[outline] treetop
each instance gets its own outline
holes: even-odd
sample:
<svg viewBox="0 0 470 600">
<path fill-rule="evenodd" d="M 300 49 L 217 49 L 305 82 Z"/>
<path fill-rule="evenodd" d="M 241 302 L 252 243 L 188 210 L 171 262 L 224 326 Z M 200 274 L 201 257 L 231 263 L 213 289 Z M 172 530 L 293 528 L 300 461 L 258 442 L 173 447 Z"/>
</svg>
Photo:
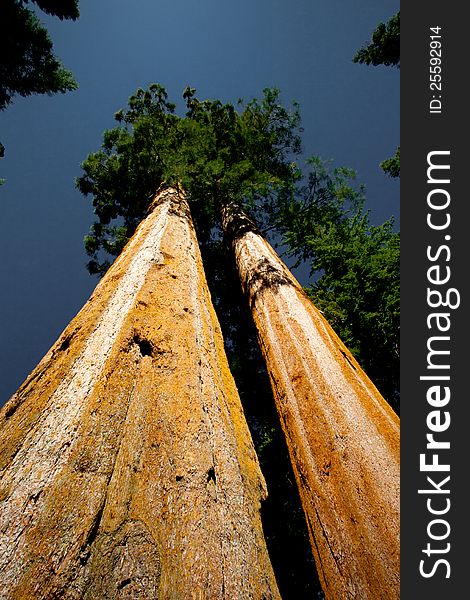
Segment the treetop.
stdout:
<svg viewBox="0 0 470 600">
<path fill-rule="evenodd" d="M 119 126 L 104 132 L 101 149 L 89 155 L 82 165 L 84 174 L 77 179 L 77 186 L 83 194 L 93 196 L 94 211 L 98 218 L 85 241 L 87 252 L 92 258 L 88 266 L 92 272 L 101 272 L 107 268 L 108 262 L 99 262 L 98 253 L 102 250 L 113 255 L 118 254 L 124 241 L 130 236 L 143 216 L 156 191 L 162 184 L 183 186 L 191 202 L 197 202 L 201 225 L 210 228 L 217 219 L 220 203 L 235 199 L 249 206 L 295 179 L 296 173 L 291 158 L 300 152 L 300 114 L 296 103 L 289 110 L 281 105 L 278 89 L 264 89 L 262 98 L 236 104 L 223 103 L 219 100 L 199 100 L 195 89 L 188 86 L 183 92 L 186 112 L 181 116 L 176 113 L 176 105 L 169 101 L 167 91 L 159 84 L 152 84 L 146 89 L 140 88 L 129 98 L 127 107 L 114 114 Z"/>
</svg>

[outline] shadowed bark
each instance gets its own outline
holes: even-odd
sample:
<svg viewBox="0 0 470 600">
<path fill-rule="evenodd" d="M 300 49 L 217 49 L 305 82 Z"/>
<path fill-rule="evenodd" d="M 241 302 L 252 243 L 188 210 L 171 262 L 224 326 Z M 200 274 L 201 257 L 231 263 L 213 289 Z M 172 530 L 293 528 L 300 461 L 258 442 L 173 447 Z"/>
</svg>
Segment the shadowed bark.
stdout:
<svg viewBox="0 0 470 600">
<path fill-rule="evenodd" d="M 0 414 L 0 599 L 75 598 L 250 599 L 280 597 L 266 549 L 259 513 L 266 489 L 225 354 L 220 329 L 210 299 L 188 205 L 178 191 L 166 190 L 157 197 L 149 214 L 80 312 Z"/>
<path fill-rule="evenodd" d="M 232 243 L 242 285 L 248 297 L 270 377 L 278 412 L 285 435 L 310 534 L 310 539 L 320 579 L 327 599 L 399 599 L 399 420 L 318 310 L 307 297 L 298 283 L 248 217 L 233 203 L 222 208 L 222 227 Z"/>
</svg>

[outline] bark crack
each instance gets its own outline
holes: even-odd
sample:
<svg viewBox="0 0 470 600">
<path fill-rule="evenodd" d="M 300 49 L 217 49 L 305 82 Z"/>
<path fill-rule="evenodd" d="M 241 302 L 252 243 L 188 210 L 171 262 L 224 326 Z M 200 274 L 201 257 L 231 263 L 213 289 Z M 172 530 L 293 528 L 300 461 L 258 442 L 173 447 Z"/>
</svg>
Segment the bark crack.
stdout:
<svg viewBox="0 0 470 600">
<path fill-rule="evenodd" d="M 329 584 L 323 564 L 322 555 L 318 546 L 314 528 L 311 522 L 310 515 L 306 512 L 308 527 L 311 537 L 316 550 L 316 555 L 319 560 L 315 560 L 317 569 L 320 568 L 322 573 L 322 578 L 324 583 L 326 587 L 329 587 Z"/>
<path fill-rule="evenodd" d="M 123 441 L 123 436 L 122 436 L 117 450 L 114 457 L 113 466 L 107 479 L 105 486 L 105 492 L 100 506 L 93 520 L 92 524 L 85 541 L 81 549 L 82 554 L 88 547 L 88 551 L 82 564 L 85 564 L 90 555 L 90 549 L 97 537 L 102 518 L 108 499 L 109 485 L 113 477 L 116 466 L 117 458 L 121 449 Z M 126 411 L 123 421 L 125 425 L 135 390 L 135 382 L 133 388 L 129 394 Z"/>
<path fill-rule="evenodd" d="M 331 545 L 327 534 L 319 515 L 318 511 L 317 510 L 315 506 L 314 508 L 315 512 L 319 523 L 322 530 L 323 535 L 328 546 L 330 552 L 337 566 L 339 572 L 344 578 L 344 575 L 339 562 Z"/>
</svg>

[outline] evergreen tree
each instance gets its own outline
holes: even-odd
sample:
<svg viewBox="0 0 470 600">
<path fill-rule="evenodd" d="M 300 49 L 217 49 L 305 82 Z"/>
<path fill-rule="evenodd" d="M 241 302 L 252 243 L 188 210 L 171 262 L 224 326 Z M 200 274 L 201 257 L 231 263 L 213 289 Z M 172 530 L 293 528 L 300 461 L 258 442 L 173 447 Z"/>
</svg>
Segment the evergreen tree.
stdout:
<svg viewBox="0 0 470 600">
<path fill-rule="evenodd" d="M 91 259 L 87 266 L 91 273 L 104 273 L 110 264 L 107 255 L 117 256 L 141 219 L 156 189 L 163 183 L 183 186 L 194 208 L 200 240 L 208 239 L 214 226 L 218 225 L 220 207 L 233 199 L 252 210 L 277 190 L 287 188 L 297 178 L 297 172 L 287 158 L 300 152 L 298 106 L 289 111 L 280 104 L 278 90 L 266 89 L 262 99 L 239 104 L 239 111 L 231 104 L 223 104 L 217 100 L 198 100 L 193 89 L 187 87 L 183 95 L 186 102 L 186 113 L 182 118 L 175 113 L 176 106 L 168 100 L 166 89 L 155 83 L 146 90 L 140 89 L 129 100 L 129 109 L 117 111 L 115 118 L 121 125 L 104 133 L 102 149 L 89 155 L 82 165 L 85 174 L 77 179 L 77 186 L 83 194 L 93 196 L 94 211 L 98 218 L 85 239 L 85 248 Z"/>
<path fill-rule="evenodd" d="M 399 591 L 399 420 L 350 353 L 254 224 L 236 202 L 229 202 L 222 210 L 223 230 L 232 246 L 238 274 L 256 326 L 261 348 L 267 365 L 275 402 L 282 426 L 308 526 L 311 545 L 322 586 L 328 599 L 348 597 L 395 599 Z"/>
<path fill-rule="evenodd" d="M 293 161 L 300 151 L 298 108 L 288 111 L 280 105 L 278 91 L 266 89 L 263 98 L 236 107 L 216 101 L 198 101 L 192 88 L 185 89 L 186 115 L 180 118 L 162 86 L 154 85 L 147 90 L 140 90 L 129 100 L 129 108 L 116 114 L 120 126 L 105 133 L 102 149 L 83 162 L 84 175 L 76 181 L 82 193 L 92 195 L 97 219 L 85 241 L 91 260 L 88 267 L 91 272 L 104 272 L 107 267 L 106 253 L 117 254 L 145 210 L 155 188 L 162 183 L 182 185 L 188 193 L 202 248 L 215 250 L 219 240 L 216 223 L 221 221 L 226 239 L 235 250 L 239 275 L 248 295 L 251 309 L 259 314 L 265 309 L 279 328 L 288 328 L 289 311 L 298 318 L 303 309 L 304 297 L 298 285 L 262 239 L 256 226 L 245 211 L 255 216 L 261 225 L 266 213 L 280 212 L 284 203 L 295 202 L 301 174 Z M 286 419 L 284 429 L 298 486 L 302 494 L 303 507 L 310 524 L 310 539 L 320 565 L 331 551 L 322 543 L 319 557 L 315 536 L 321 535 L 322 521 L 333 529 L 329 544 L 337 545 L 349 555 L 355 544 L 351 538 L 343 539 L 336 517 L 331 518 L 331 503 L 337 495 L 334 486 L 316 509 L 312 491 L 316 488 L 310 466 L 316 462 L 311 453 L 316 446 L 311 435 L 318 424 L 314 415 L 328 396 L 309 406 L 317 391 L 306 372 L 277 371 L 273 365 L 274 356 L 267 343 L 267 324 L 255 319 L 265 355 L 281 418 Z M 362 588 L 363 594 L 377 593 L 372 556 L 361 566 L 354 559 L 340 577 L 333 563 L 322 574 L 324 584 L 343 591 L 355 573 L 366 572 L 373 578 Z M 377 467 L 374 472 L 396 474 L 396 418 L 382 406 L 394 451 L 383 460 L 391 462 L 387 468 Z M 348 371 L 353 380 L 362 378 L 360 368 L 338 341 L 331 341 L 334 361 L 330 368 L 342 368 L 343 363 L 353 365 L 354 373 Z M 395 483 L 379 514 L 390 514 L 390 528 L 382 537 L 395 547 L 396 527 L 394 496 L 396 489 Z M 274 309 L 277 288 L 295 290 L 296 298 L 288 311 Z M 300 339 L 291 332 L 282 341 L 286 357 L 294 355 L 299 342 L 310 344 L 312 338 L 304 338 L 300 319 Z M 309 398 L 307 412 L 302 411 L 300 418 L 309 432 L 306 439 L 295 432 L 299 422 L 292 418 L 294 404 L 303 402 L 302 398 Z M 285 387 L 295 389 L 294 396 L 289 398 L 286 418 L 279 391 Z M 369 389 L 371 383 L 364 379 L 359 387 L 349 381 L 352 405 L 358 402 L 353 389 Z M 370 459 L 352 441 L 350 456 L 366 462 Z M 213 279 L 222 286 L 228 267 L 214 268 Z M 230 318 L 226 345 L 233 343 L 238 325 Z M 246 244 L 246 234 L 253 234 L 260 252 L 253 254 Z M 395 551 L 386 569 L 394 573 L 392 590 L 396 582 Z M 269 429 L 261 427 L 259 448 L 263 447 L 263 438 L 269 442 Z M 324 440 L 319 446 L 325 450 L 334 447 L 333 440 Z M 271 294 L 269 302 L 264 305 L 260 295 L 266 291 Z M 373 402 L 381 402 L 371 387 L 370 396 Z M 334 395 L 327 400 L 333 407 L 339 398 Z M 332 418 L 331 431 L 337 431 L 338 423 Z M 240 361 L 235 352 L 231 365 Z M 257 392 L 256 382 L 252 382 L 252 394 Z M 380 593 L 389 594 L 379 583 Z M 310 316 L 312 308 L 309 302 L 306 309 Z M 330 481 L 336 480 L 343 466 Z M 363 463 L 364 473 L 370 468 Z M 238 260 L 243 253 L 246 260 Z M 307 472 L 301 465 L 309 465 Z"/>
<path fill-rule="evenodd" d="M 203 598 L 223 600 L 238 598 L 280 599 L 264 536 L 259 510 L 267 489 L 224 351 L 220 328 L 211 301 L 190 212 L 183 194 L 167 188 L 159 193 L 132 239 L 87 302 L 25 382 L 0 412 L 0 575 L 3 598 L 85 599 L 138 598 Z"/>
</svg>

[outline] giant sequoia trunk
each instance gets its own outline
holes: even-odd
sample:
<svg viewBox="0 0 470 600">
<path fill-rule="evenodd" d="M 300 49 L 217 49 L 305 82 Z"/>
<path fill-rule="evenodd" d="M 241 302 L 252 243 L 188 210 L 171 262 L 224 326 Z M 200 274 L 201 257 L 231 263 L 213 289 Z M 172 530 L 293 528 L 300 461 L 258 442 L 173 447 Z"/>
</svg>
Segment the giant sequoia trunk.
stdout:
<svg viewBox="0 0 470 600">
<path fill-rule="evenodd" d="M 399 420 L 326 321 L 306 296 L 298 283 L 250 220 L 233 203 L 222 209 L 223 229 L 233 244 L 240 279 L 249 300 L 270 377 L 279 415 L 286 439 L 308 525 L 311 543 L 323 589 L 328 599 L 397 599 L 399 595 Z"/>
<path fill-rule="evenodd" d="M 109 598 L 220 599 L 275 598 L 279 596 L 264 540 L 259 509 L 266 490 L 225 354 L 220 329 L 211 303 L 188 206 L 175 190 L 166 190 L 156 199 L 155 206 L 86 304 L 0 414 L 0 597 L 9 599 L 68 598 L 105 599 Z"/>
</svg>

